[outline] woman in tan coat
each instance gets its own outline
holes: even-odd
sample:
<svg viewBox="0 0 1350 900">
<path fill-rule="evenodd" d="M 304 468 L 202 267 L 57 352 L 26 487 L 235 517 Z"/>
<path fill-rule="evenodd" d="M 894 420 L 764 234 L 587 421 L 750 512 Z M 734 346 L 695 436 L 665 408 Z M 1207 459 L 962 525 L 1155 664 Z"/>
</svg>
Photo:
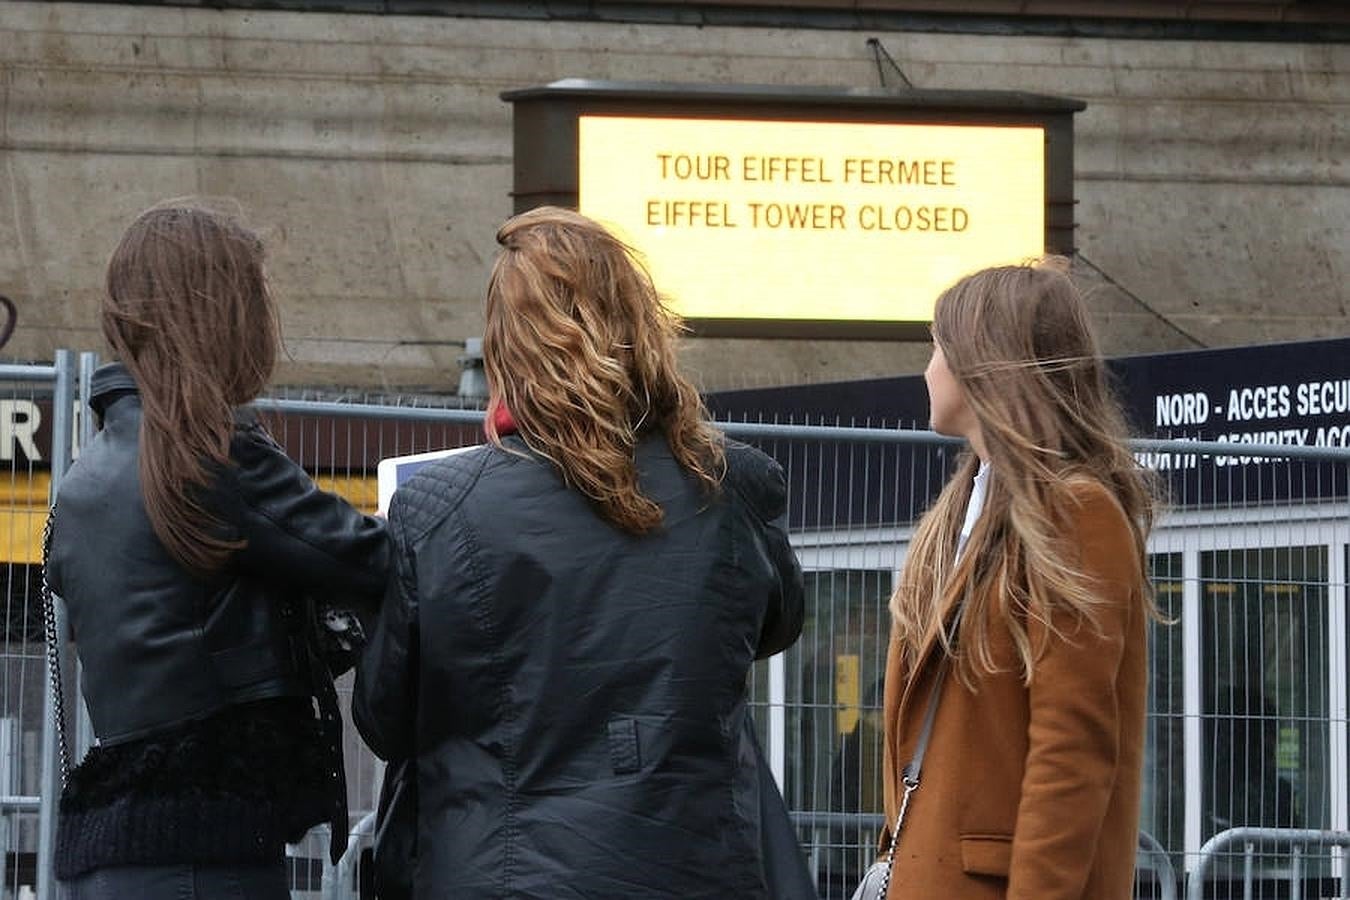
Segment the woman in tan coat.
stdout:
<svg viewBox="0 0 1350 900">
<path fill-rule="evenodd" d="M 935 313 L 933 358 L 926 372 L 934 431 L 967 438 L 969 446 L 950 482 L 917 527 L 892 604 L 893 624 L 886 683 L 886 820 L 894 825 L 906 787 L 904 768 L 912 761 L 930 704 L 936 702 L 930 742 L 896 847 L 887 898 L 901 900 L 1126 900 L 1132 891 L 1146 702 L 1146 623 L 1153 610 L 1146 586 L 1145 543 L 1152 516 L 1149 486 L 1126 447 L 1124 419 L 1105 385 L 1103 367 L 1081 298 L 1059 265 L 992 268 L 967 277 L 939 297 Z M 888 828 L 881 847 L 892 846 Z"/>
</svg>

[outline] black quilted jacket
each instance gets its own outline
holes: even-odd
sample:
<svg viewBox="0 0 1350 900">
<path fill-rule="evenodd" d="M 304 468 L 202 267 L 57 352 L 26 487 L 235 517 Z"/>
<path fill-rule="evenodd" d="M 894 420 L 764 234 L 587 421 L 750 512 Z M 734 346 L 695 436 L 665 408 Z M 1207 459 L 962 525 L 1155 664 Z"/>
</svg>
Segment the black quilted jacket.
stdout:
<svg viewBox="0 0 1350 900">
<path fill-rule="evenodd" d="M 511 437 L 505 450 L 485 446 L 423 468 L 394 498 L 389 520 L 396 547 L 396 578 L 359 671 L 353 712 L 364 737 L 387 760 L 414 756 L 417 800 L 416 896 L 431 898 L 588 898 L 764 898 L 769 896 L 760 850 L 760 773 L 747 727 L 747 686 L 751 663 L 789 647 L 801 630 L 803 606 L 801 575 L 784 530 L 785 490 L 781 468 L 759 451 L 729 442 L 728 472 L 720 494 L 707 497 L 656 436 L 639 445 L 638 460 L 643 490 L 664 507 L 665 525 L 651 536 L 631 537 L 602 520 L 586 497 L 564 485 L 555 468 Z"/>
</svg>

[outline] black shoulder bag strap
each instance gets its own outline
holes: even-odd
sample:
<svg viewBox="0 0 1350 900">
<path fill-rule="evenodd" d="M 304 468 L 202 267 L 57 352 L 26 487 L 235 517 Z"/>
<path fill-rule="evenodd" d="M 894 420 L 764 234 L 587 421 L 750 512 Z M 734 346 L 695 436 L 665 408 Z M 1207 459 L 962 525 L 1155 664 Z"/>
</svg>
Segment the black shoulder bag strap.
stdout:
<svg viewBox="0 0 1350 900">
<path fill-rule="evenodd" d="M 66 786 L 70 768 L 70 759 L 64 705 L 60 647 L 63 640 L 57 629 L 55 603 L 49 581 L 50 550 L 55 514 L 55 506 L 51 506 L 44 528 L 42 548 L 42 563 L 40 593 L 46 645 L 46 653 L 58 745 L 62 788 Z"/>
</svg>

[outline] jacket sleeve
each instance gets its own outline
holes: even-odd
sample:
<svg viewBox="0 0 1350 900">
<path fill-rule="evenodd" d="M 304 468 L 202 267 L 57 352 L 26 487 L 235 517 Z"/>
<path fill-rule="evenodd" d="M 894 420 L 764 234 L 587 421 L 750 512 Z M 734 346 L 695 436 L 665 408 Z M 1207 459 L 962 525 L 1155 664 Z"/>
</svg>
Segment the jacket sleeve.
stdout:
<svg viewBox="0 0 1350 900">
<path fill-rule="evenodd" d="M 1121 721 L 1119 671 L 1142 610 L 1137 557 L 1128 523 L 1118 505 L 1100 487 L 1080 494 L 1081 504 L 1072 517 L 1073 532 L 1080 545 L 1079 563 L 1083 574 L 1097 586 L 1099 597 L 1095 626 L 1066 610 L 1052 617 L 1052 623 L 1028 621 L 1028 635 L 1034 648 L 1043 648 L 1035 662 L 1029 692 L 1028 751 L 1014 833 L 1007 897 L 1012 900 L 1082 900 L 1098 839 L 1105 819 L 1119 765 L 1122 731 L 1131 732 L 1136 726 Z"/>
<path fill-rule="evenodd" d="M 395 493 L 389 514 L 389 525 L 394 551 L 393 573 L 372 635 L 358 664 L 352 703 L 353 718 L 358 731 L 376 755 L 387 761 L 409 758 L 415 749 L 415 724 L 417 704 L 418 642 L 418 597 L 414 561 L 407 542 L 404 521 L 406 507 L 401 494 Z"/>
<path fill-rule="evenodd" d="M 383 521 L 360 513 L 342 498 L 319 489 L 308 475 L 259 427 L 246 427 L 237 432 L 232 448 L 235 510 L 231 517 L 246 545 L 235 557 L 240 569 L 272 579 L 284 579 L 312 592 L 329 591 L 349 596 L 377 598 L 383 593 L 389 565 L 389 545 Z"/>
<path fill-rule="evenodd" d="M 800 637 L 804 615 L 804 591 L 802 570 L 787 536 L 786 487 L 784 474 L 778 463 L 765 457 L 764 490 L 759 504 L 762 536 L 769 561 L 775 576 L 775 583 L 770 592 L 768 603 L 756 650 L 756 659 L 770 657 L 790 647 Z"/>
</svg>

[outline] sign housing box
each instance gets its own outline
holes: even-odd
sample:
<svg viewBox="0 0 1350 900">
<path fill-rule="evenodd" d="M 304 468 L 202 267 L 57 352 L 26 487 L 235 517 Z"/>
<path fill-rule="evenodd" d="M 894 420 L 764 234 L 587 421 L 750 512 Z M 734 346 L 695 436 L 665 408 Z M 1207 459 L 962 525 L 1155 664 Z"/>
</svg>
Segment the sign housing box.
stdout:
<svg viewBox="0 0 1350 900">
<path fill-rule="evenodd" d="M 926 339 L 932 304 L 940 290 L 974 268 L 1073 250 L 1073 114 L 1085 108 L 1079 100 L 1014 92 L 857 89 L 628 83 L 570 79 L 502 94 L 514 107 L 514 211 L 550 204 L 578 209 L 612 227 L 645 256 L 657 285 L 696 334 L 717 337 L 876 339 Z"/>
</svg>

